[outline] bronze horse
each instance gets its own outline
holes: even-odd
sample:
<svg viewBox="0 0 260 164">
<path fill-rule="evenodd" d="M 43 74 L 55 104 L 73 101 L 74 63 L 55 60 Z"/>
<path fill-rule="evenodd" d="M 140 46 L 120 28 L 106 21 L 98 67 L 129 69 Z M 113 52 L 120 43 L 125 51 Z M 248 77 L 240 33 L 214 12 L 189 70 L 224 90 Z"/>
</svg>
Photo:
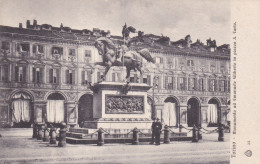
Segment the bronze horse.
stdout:
<svg viewBox="0 0 260 164">
<path fill-rule="evenodd" d="M 126 79 L 128 79 L 130 75 L 130 71 L 132 70 L 136 71 L 138 70 L 141 74 L 143 73 L 142 68 L 142 58 L 144 58 L 149 62 L 153 62 L 154 64 L 154 61 L 150 54 L 148 49 L 143 49 L 139 51 L 130 51 L 127 46 L 124 45 L 119 48 L 117 48 L 113 42 L 109 39 L 104 37 L 100 37 L 100 38 L 96 40 L 94 45 L 97 49 L 99 53 L 99 55 L 102 55 L 103 60 L 104 61 L 95 63 L 95 64 L 105 66 L 106 68 L 104 74 L 105 75 L 101 78 L 104 80 L 107 73 L 112 66 L 125 66 L 127 72 Z M 119 62 L 120 58 L 121 56 L 121 62 L 120 60 Z"/>
</svg>

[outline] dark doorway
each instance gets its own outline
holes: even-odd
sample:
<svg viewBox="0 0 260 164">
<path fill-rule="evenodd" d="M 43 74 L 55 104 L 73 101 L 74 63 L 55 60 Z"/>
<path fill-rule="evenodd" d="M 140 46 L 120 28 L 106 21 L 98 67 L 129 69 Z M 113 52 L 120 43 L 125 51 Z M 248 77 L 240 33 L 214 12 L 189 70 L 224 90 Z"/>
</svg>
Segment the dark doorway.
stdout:
<svg viewBox="0 0 260 164">
<path fill-rule="evenodd" d="M 202 124 L 200 122 L 200 108 L 198 100 L 194 98 L 190 98 L 192 99 L 189 99 L 188 103 L 187 106 L 188 104 L 187 111 L 187 123 L 189 127 L 192 127 L 194 124 L 198 126 L 198 125 Z"/>
<path fill-rule="evenodd" d="M 81 128 L 82 126 L 85 120 L 86 121 L 91 121 L 93 118 L 93 96 L 89 94 L 86 94 L 80 97 L 82 98 L 79 99 L 78 114 L 78 123 Z"/>
</svg>

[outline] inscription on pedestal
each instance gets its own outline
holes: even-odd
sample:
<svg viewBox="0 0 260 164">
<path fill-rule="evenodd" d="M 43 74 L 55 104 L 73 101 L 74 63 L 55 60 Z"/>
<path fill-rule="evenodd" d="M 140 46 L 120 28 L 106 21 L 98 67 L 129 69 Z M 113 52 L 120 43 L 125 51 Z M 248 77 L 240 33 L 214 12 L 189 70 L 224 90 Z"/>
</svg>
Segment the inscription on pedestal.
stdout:
<svg viewBox="0 0 260 164">
<path fill-rule="evenodd" d="M 105 113 L 108 114 L 143 114 L 144 112 L 144 96 L 135 96 L 117 95 L 106 95 L 105 98 Z"/>
</svg>

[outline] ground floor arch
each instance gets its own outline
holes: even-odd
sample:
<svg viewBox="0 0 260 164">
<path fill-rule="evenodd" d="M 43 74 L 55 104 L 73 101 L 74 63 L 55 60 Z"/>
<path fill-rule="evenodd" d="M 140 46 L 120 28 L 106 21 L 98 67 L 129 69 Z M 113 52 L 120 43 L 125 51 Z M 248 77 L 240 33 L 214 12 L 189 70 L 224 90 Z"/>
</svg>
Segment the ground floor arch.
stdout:
<svg viewBox="0 0 260 164">
<path fill-rule="evenodd" d="M 194 125 L 200 126 L 201 124 L 200 103 L 198 99 L 196 98 L 190 98 L 187 103 L 187 123 L 189 127 L 192 127 Z"/>
<path fill-rule="evenodd" d="M 211 98 L 208 102 L 207 118 L 208 126 L 217 126 L 218 124 L 221 120 L 221 111 L 220 102 L 215 98 Z"/>
<path fill-rule="evenodd" d="M 47 98 L 46 109 L 46 121 L 50 123 L 57 123 L 64 122 L 65 120 L 65 97 L 61 94 L 57 92 L 56 92 L 49 94 Z"/>
<path fill-rule="evenodd" d="M 33 120 L 33 101 L 32 96 L 26 92 L 22 91 L 18 91 L 20 92 L 17 92 L 11 96 L 11 121 L 13 125 L 13 127 L 30 127 Z"/>
<path fill-rule="evenodd" d="M 163 108 L 162 113 L 162 122 L 165 122 L 163 123 L 169 126 L 178 126 L 178 122 L 179 118 L 178 109 L 179 105 L 178 100 L 174 97 L 169 97 L 165 99 Z"/>
<path fill-rule="evenodd" d="M 79 126 L 82 126 L 84 122 L 85 121 L 89 121 L 93 120 L 93 95 L 91 94 L 85 94 L 81 96 L 79 100 L 78 109 L 78 122 Z"/>
</svg>

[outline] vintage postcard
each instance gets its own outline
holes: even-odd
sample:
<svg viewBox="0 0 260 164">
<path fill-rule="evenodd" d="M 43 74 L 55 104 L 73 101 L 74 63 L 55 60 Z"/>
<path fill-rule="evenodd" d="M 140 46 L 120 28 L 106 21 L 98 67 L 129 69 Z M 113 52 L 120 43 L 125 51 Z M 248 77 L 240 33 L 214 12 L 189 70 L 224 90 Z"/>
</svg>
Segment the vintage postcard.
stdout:
<svg viewBox="0 0 260 164">
<path fill-rule="evenodd" d="M 32 0 L 0 0 L 0 163 L 177 163 L 190 164 L 258 163 L 259 152 L 257 148 L 259 144 L 258 109 L 260 74 L 259 58 L 260 24 L 259 1 L 189 0 L 163 0 L 159 1 L 145 0 L 80 0 L 76 1 L 68 0 Z"/>
</svg>

